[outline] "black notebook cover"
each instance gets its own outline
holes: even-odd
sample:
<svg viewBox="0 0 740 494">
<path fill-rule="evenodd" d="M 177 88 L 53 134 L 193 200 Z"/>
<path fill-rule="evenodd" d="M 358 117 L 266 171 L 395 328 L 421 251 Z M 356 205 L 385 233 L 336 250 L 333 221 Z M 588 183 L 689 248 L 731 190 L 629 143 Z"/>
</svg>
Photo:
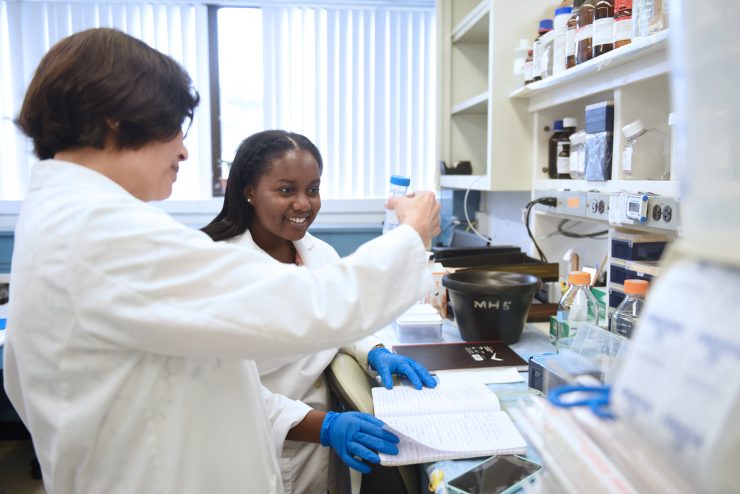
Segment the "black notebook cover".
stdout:
<svg viewBox="0 0 740 494">
<path fill-rule="evenodd" d="M 515 367 L 519 370 L 527 370 L 528 366 L 527 362 L 502 341 L 484 341 L 482 342 L 471 342 L 399 345 L 393 346 L 393 351 L 398 354 L 407 356 L 415 360 L 431 371 L 454 369 L 471 369 L 501 367 Z"/>
</svg>

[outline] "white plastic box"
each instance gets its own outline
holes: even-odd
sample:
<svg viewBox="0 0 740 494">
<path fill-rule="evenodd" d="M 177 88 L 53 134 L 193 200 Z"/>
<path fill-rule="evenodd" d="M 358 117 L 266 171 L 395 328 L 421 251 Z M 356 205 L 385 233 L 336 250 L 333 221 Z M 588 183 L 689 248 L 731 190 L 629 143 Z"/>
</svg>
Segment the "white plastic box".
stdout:
<svg viewBox="0 0 740 494">
<path fill-rule="evenodd" d="M 413 343 L 436 342 L 441 341 L 442 327 L 443 320 L 437 310 L 431 304 L 416 304 L 410 309 L 395 320 L 394 325 L 395 330 L 398 340 L 402 343 Z"/>
</svg>

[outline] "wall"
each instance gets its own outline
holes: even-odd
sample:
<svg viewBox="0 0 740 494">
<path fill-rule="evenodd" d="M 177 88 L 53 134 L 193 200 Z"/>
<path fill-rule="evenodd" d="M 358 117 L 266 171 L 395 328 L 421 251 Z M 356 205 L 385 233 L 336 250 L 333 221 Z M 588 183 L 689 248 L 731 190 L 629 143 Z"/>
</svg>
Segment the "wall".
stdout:
<svg viewBox="0 0 740 494">
<path fill-rule="evenodd" d="M 513 245 L 521 247 L 524 252 L 530 252 L 531 246 L 524 224 L 522 212 L 529 201 L 531 195 L 529 191 L 519 192 L 487 192 L 482 195 L 480 211 L 475 215 L 480 225 L 479 230 L 481 234 L 488 236 L 492 239 L 494 245 Z"/>
</svg>

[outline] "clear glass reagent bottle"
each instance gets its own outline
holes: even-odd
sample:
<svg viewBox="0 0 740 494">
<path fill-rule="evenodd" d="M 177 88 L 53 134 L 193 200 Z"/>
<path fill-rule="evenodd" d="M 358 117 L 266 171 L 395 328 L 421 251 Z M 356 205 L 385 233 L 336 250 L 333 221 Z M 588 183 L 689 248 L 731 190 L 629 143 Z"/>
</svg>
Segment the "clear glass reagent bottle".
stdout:
<svg viewBox="0 0 740 494">
<path fill-rule="evenodd" d="M 597 326 L 599 318 L 599 309 L 597 300 L 590 290 L 590 276 L 587 272 L 574 271 L 569 274 L 568 279 L 570 286 L 561 299 L 558 305 L 555 344 L 558 349 L 570 347 L 581 326 L 585 324 Z"/>
<path fill-rule="evenodd" d="M 612 317 L 610 326 L 611 332 L 630 338 L 637 324 L 644 302 L 645 296 L 649 287 L 649 282 L 645 280 L 629 279 L 624 281 L 625 298 L 617 307 Z"/>
<path fill-rule="evenodd" d="M 392 175 L 390 179 L 390 186 L 389 197 L 400 196 L 405 196 L 407 193 L 408 187 L 410 183 L 410 178 L 398 175 Z M 385 212 L 385 218 L 382 231 L 384 234 L 395 229 L 398 225 L 398 219 L 394 210 L 386 209 Z"/>
</svg>

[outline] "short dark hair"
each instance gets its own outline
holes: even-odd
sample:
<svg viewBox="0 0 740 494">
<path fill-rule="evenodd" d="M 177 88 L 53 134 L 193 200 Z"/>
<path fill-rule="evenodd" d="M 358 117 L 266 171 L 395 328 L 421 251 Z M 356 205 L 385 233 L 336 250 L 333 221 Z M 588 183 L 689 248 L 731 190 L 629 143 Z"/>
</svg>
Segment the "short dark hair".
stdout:
<svg viewBox="0 0 740 494">
<path fill-rule="evenodd" d="M 91 147 L 102 149 L 113 125 L 116 131 L 112 133 L 114 146 L 118 149 L 137 149 L 150 142 L 171 140 L 177 135 L 186 119 L 192 120 L 194 110 L 199 102 L 199 95 L 192 86 L 190 76 L 176 61 L 133 37 L 114 29 L 97 28 L 79 32 L 62 39 L 51 48 L 42 59 L 27 90 L 16 125 L 33 140 L 35 154 L 41 159 L 51 159 L 57 152 L 74 147 Z"/>
<path fill-rule="evenodd" d="M 244 193 L 246 187 L 255 186 L 275 160 L 292 150 L 302 150 L 310 152 L 318 164 L 320 175 L 323 171 L 323 161 L 318 148 L 305 136 L 283 130 L 267 130 L 252 135 L 242 141 L 237 151 L 230 170 L 225 192 L 223 208 L 219 214 L 206 226 L 201 229 L 215 241 L 225 240 L 242 234 L 251 227 L 254 217 L 254 209 L 246 200 Z"/>
</svg>

